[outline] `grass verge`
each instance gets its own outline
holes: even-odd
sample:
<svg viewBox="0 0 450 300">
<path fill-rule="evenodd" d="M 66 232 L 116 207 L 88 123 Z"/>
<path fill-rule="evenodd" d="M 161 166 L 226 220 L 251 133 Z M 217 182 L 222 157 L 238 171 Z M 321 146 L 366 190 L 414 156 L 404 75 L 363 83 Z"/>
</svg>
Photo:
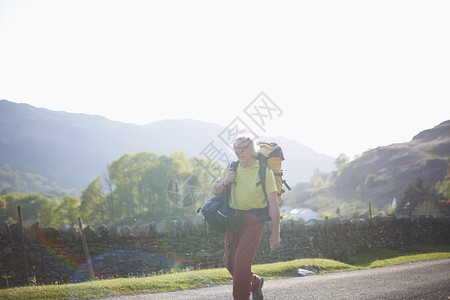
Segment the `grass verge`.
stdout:
<svg viewBox="0 0 450 300">
<path fill-rule="evenodd" d="M 141 294 L 158 293 L 195 288 L 213 285 L 231 283 L 233 279 L 225 268 L 216 269 L 189 271 L 175 271 L 169 274 L 131 278 L 124 278 L 105 280 L 99 280 L 74 284 L 48 285 L 14 288 L 0 290 L 0 299 L 94 299 Z M 354 265 L 327 259 L 300 259 L 284 262 L 273 263 L 253 266 L 253 270 L 258 274 L 268 279 L 272 279 L 293 276 L 299 268 L 310 266 L 318 273 L 322 273 L 382 267 L 405 263 L 431 259 L 450 258 L 450 245 L 419 245 L 405 251 L 398 251 L 383 249 L 376 249 L 356 256 Z"/>
</svg>

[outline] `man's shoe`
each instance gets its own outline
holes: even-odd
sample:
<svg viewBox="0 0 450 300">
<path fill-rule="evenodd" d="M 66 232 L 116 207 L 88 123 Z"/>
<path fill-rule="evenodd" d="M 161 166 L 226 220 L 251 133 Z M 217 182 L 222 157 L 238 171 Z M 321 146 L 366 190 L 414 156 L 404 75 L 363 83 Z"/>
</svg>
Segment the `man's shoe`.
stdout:
<svg viewBox="0 0 450 300">
<path fill-rule="evenodd" d="M 258 277 L 259 281 L 259 286 L 257 290 L 253 293 L 252 294 L 252 299 L 255 300 L 263 300 L 263 296 L 262 289 L 264 283 L 264 279 L 261 277 L 257 275 L 256 276 Z"/>
</svg>

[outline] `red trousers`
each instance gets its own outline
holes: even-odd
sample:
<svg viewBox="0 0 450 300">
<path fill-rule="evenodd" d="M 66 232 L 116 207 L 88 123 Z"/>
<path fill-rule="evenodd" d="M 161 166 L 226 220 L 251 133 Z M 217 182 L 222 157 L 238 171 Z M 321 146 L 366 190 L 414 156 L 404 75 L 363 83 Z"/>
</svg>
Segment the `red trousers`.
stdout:
<svg viewBox="0 0 450 300">
<path fill-rule="evenodd" d="M 262 236 L 262 230 L 263 224 L 255 215 L 248 213 L 249 214 L 237 215 L 235 217 L 234 224 L 237 225 L 242 217 L 243 219 L 236 233 L 229 231 L 230 225 L 227 229 L 225 239 L 225 252 L 223 260 L 225 266 L 229 271 L 233 278 L 233 296 L 235 300 L 248 300 L 251 293 L 255 292 L 259 286 L 259 279 L 252 271 L 251 267 Z"/>
</svg>

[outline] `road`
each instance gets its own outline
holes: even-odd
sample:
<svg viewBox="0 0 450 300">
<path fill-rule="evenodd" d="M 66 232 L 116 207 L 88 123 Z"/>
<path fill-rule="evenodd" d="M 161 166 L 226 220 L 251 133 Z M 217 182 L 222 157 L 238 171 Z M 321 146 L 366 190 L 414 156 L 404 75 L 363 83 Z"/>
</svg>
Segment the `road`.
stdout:
<svg viewBox="0 0 450 300">
<path fill-rule="evenodd" d="M 386 299 L 450 299 L 450 259 L 424 261 L 368 270 L 351 271 L 276 280 L 265 280 L 263 291 L 265 300 L 278 299 Z M 107 300 L 173 299 L 232 299 L 232 285 L 221 285 L 184 291 L 117 298 L 111 298 Z"/>
</svg>

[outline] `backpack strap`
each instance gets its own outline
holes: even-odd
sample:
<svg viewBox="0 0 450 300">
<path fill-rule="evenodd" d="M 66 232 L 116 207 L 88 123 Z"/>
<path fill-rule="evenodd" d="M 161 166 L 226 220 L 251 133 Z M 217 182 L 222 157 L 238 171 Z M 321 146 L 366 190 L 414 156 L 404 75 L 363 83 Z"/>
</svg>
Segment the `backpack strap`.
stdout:
<svg viewBox="0 0 450 300">
<path fill-rule="evenodd" d="M 237 159 L 236 161 L 232 161 L 229 166 L 229 170 L 232 171 L 236 172 L 238 165 L 239 167 L 239 162 Z"/>
<path fill-rule="evenodd" d="M 204 217 L 204 229 L 207 243 L 208 241 L 209 243 L 209 239 L 208 232 L 206 219 Z"/>
<path fill-rule="evenodd" d="M 263 162 L 265 161 L 260 161 L 259 176 L 260 180 L 261 181 L 257 183 L 257 185 L 261 184 L 264 193 L 268 204 L 267 208 L 269 208 L 270 204 L 268 199 L 265 187 L 265 183 L 266 173 L 267 168 L 270 168 L 268 164 L 269 163 Z M 270 214 L 268 210 L 267 210 L 266 214 L 267 220 L 271 220 Z M 280 216 L 280 220 L 281 219 L 284 217 Z"/>
<path fill-rule="evenodd" d="M 258 173 L 260 181 L 256 184 L 257 186 L 261 184 L 265 197 L 268 203 L 268 199 L 265 186 L 266 172 L 267 168 L 269 168 L 269 166 L 266 162 L 262 161 L 260 161 L 259 164 L 260 164 Z"/>
<path fill-rule="evenodd" d="M 231 184 L 235 184 L 235 182 L 232 183 L 226 186 L 224 191 L 226 199 L 228 199 L 228 201 L 226 201 L 227 209 L 227 210 L 231 209 L 229 208 L 229 204 L 228 202 L 230 198 L 231 200 Z M 234 171 L 235 173 L 239 164 L 239 161 L 233 161 L 228 165 L 229 171 Z"/>
</svg>

